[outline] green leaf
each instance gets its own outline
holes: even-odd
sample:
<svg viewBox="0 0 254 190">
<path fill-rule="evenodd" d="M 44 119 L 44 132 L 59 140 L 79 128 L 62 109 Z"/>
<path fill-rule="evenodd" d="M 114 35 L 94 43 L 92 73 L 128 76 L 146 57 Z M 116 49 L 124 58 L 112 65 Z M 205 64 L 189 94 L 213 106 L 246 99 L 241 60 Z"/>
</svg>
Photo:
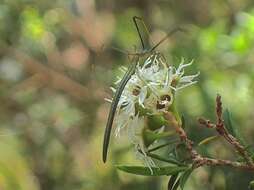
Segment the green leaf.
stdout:
<svg viewBox="0 0 254 190">
<path fill-rule="evenodd" d="M 172 145 L 179 142 L 179 139 L 172 139 L 172 140 L 164 144 L 162 144 L 160 145 L 149 149 L 148 152 L 153 152 L 165 147 L 169 145 Z"/>
<path fill-rule="evenodd" d="M 228 109 L 226 109 L 223 115 L 224 115 L 224 120 L 226 121 L 224 121 L 226 125 L 226 127 L 230 134 L 234 136 L 235 138 L 236 136 L 236 130 L 234 126 L 233 125 L 231 115 Z"/>
<path fill-rule="evenodd" d="M 179 178 L 172 189 L 173 190 L 177 190 L 179 186 L 180 182 L 180 180 Z"/>
<path fill-rule="evenodd" d="M 216 135 L 215 136 L 211 136 L 206 138 L 199 142 L 198 146 L 199 146 L 210 143 L 210 142 L 219 138 L 221 136 Z"/>
<path fill-rule="evenodd" d="M 183 166 L 185 164 L 180 163 L 179 161 L 172 157 L 165 158 L 160 156 L 156 154 L 150 153 L 149 152 L 146 154 L 152 158 L 165 162 L 169 163 Z"/>
<path fill-rule="evenodd" d="M 185 160 L 189 160 L 189 154 L 186 144 L 182 143 L 180 145 L 179 143 L 176 147 L 176 148 L 175 152 L 176 150 L 175 156 L 177 160 L 183 160 L 181 161 Z"/>
<path fill-rule="evenodd" d="M 225 124 L 225 125 L 230 134 L 234 136 L 236 138 L 244 145 L 245 145 L 243 138 L 242 138 L 240 133 L 238 129 L 234 124 L 232 120 L 232 117 L 228 109 L 226 109 L 223 115 L 223 117 L 225 121 L 224 120 Z"/>
<path fill-rule="evenodd" d="M 159 139 L 166 138 L 164 137 L 169 137 L 174 135 L 177 133 L 174 131 L 168 131 L 159 133 L 151 131 L 152 130 L 146 129 L 144 130 L 143 131 L 143 139 L 146 146 L 147 147 L 153 143 L 155 141 Z"/>
<path fill-rule="evenodd" d="M 118 169 L 125 172 L 138 175 L 149 176 L 155 176 L 170 175 L 174 175 L 184 171 L 188 168 L 187 167 L 179 166 L 174 166 L 160 167 L 151 167 L 151 169 L 147 167 L 139 166 L 132 166 L 116 165 L 117 169 Z M 152 169 L 153 172 L 151 172 Z"/>
<path fill-rule="evenodd" d="M 183 114 L 181 117 L 182 124 L 182 128 L 185 128 L 185 119 Z"/>
<path fill-rule="evenodd" d="M 187 170 L 181 175 L 180 180 L 180 186 L 182 190 L 184 189 L 185 184 L 187 181 L 189 177 L 193 170 L 192 168 L 191 168 Z"/>
<path fill-rule="evenodd" d="M 251 181 L 249 184 L 249 188 L 250 190 L 254 190 L 254 181 Z"/>
<path fill-rule="evenodd" d="M 153 115 L 149 115 L 147 116 L 147 120 L 146 122 L 149 129 L 153 131 L 154 130 L 161 128 L 161 127 L 166 125 L 167 123 L 167 122 L 162 115 L 158 114 L 155 115 L 154 113 Z"/>
<path fill-rule="evenodd" d="M 177 181 L 178 174 L 174 174 L 176 175 L 172 175 L 169 180 L 168 185 L 168 190 L 172 190 L 174 186 L 176 181 Z"/>
<path fill-rule="evenodd" d="M 245 145 L 244 148 L 251 156 L 253 160 L 254 157 L 254 149 L 253 144 L 248 144 L 250 145 Z"/>
</svg>

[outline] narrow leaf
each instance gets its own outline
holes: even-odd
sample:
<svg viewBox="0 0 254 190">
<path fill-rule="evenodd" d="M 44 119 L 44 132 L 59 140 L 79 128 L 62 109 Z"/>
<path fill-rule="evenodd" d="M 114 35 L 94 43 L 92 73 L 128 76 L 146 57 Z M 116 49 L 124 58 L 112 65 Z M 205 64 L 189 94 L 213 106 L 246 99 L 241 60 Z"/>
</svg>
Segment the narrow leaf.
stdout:
<svg viewBox="0 0 254 190">
<path fill-rule="evenodd" d="M 206 138 L 199 142 L 198 146 L 199 146 L 210 143 L 210 142 L 215 140 L 219 138 L 221 136 L 216 135 L 215 136 L 211 136 Z"/>
<path fill-rule="evenodd" d="M 191 168 L 187 170 L 181 175 L 180 180 L 180 186 L 182 190 L 183 190 L 186 183 L 189 177 L 193 170 L 192 168 Z"/>
<path fill-rule="evenodd" d="M 146 146 L 147 147 L 153 143 L 155 141 L 159 139 L 160 139 L 172 136 L 176 134 L 176 132 L 174 131 L 170 131 L 158 133 L 155 132 L 150 130 L 144 130 L 143 133 L 144 142 Z"/>
<path fill-rule="evenodd" d="M 152 158 L 165 162 L 169 163 L 183 166 L 185 164 L 180 163 L 179 161 L 174 158 L 170 157 L 166 158 L 160 156 L 156 154 L 150 153 L 148 153 L 146 154 Z"/>
<path fill-rule="evenodd" d="M 177 179 L 178 175 L 179 174 L 174 174 L 176 175 L 172 175 L 169 180 L 168 185 L 168 190 L 172 190 Z"/>
<path fill-rule="evenodd" d="M 241 144 L 245 145 L 246 144 L 243 139 L 238 129 L 234 124 L 232 118 L 232 117 L 228 109 L 226 109 L 223 115 L 224 116 L 225 124 L 226 127 L 230 134 L 234 136 L 236 138 L 241 142 Z"/>
<path fill-rule="evenodd" d="M 172 145 L 180 141 L 178 140 L 180 139 L 173 139 L 173 140 L 168 142 L 164 144 L 162 144 L 158 146 L 152 148 L 147 151 L 149 152 L 153 152 L 157 150 L 165 147 L 169 145 Z"/>
<path fill-rule="evenodd" d="M 229 131 L 229 133 L 235 137 L 236 137 L 236 130 L 233 125 L 231 115 L 228 109 L 226 109 L 223 115 L 224 115 L 224 118 L 227 130 Z"/>
<path fill-rule="evenodd" d="M 179 178 L 172 189 L 173 190 L 177 190 L 179 186 L 180 182 L 180 180 Z"/>
<path fill-rule="evenodd" d="M 170 175 L 174 175 L 184 171 L 188 168 L 187 167 L 175 166 L 159 167 L 161 168 L 155 167 L 151 167 L 151 170 L 150 169 L 149 167 L 137 166 L 130 166 L 118 165 L 115 167 L 120 170 L 125 172 L 138 175 L 149 176 L 155 176 Z M 153 172 L 151 172 L 152 169 Z"/>
<path fill-rule="evenodd" d="M 182 124 L 182 128 L 185 128 L 185 118 L 183 114 L 181 117 Z"/>
<path fill-rule="evenodd" d="M 251 156 L 253 160 L 254 152 L 254 144 L 249 144 L 244 146 L 244 151 L 245 149 L 248 153 L 249 151 L 249 153 Z"/>
</svg>

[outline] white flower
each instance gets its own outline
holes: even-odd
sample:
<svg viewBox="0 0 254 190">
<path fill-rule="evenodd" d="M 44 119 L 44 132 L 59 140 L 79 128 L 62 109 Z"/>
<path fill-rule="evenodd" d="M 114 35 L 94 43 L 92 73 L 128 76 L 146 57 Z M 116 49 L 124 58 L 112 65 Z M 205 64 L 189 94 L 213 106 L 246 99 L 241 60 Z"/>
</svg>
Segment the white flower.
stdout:
<svg viewBox="0 0 254 190">
<path fill-rule="evenodd" d="M 176 91 L 191 85 L 196 83 L 198 81 L 192 81 L 200 74 L 199 72 L 196 74 L 195 75 L 183 76 L 184 74 L 184 68 L 189 66 L 192 65 L 193 61 L 193 60 L 190 62 L 186 64 L 184 64 L 184 59 L 182 58 L 181 62 L 177 69 L 174 67 L 170 67 L 169 69 L 169 73 L 168 77 L 169 83 L 171 88 Z M 175 81 L 175 85 L 174 83 Z"/>
<path fill-rule="evenodd" d="M 116 112 L 116 136 L 119 136 L 122 129 L 126 128 L 130 141 L 134 144 L 137 153 L 137 157 L 144 161 L 145 164 L 150 168 L 155 166 L 152 159 L 146 155 L 147 147 L 145 146 L 142 131 L 148 126 L 145 126 L 145 117 L 149 114 L 157 114 L 164 110 L 168 110 L 173 102 L 175 92 L 181 89 L 196 83 L 195 79 L 199 74 L 184 76 L 184 69 L 192 64 L 194 62 L 192 61 L 184 65 L 184 58 L 178 67 L 170 66 L 163 60 L 163 56 L 158 53 L 153 53 L 142 63 L 138 63 L 135 72 L 127 83 L 123 91 L 118 104 Z M 159 132 L 163 131 L 163 126 L 162 125 L 160 130 L 154 132 Z M 145 110 L 150 110 L 146 113 L 140 113 Z M 119 84 L 120 80 L 115 83 Z M 112 89 L 114 93 L 116 89 Z"/>
</svg>

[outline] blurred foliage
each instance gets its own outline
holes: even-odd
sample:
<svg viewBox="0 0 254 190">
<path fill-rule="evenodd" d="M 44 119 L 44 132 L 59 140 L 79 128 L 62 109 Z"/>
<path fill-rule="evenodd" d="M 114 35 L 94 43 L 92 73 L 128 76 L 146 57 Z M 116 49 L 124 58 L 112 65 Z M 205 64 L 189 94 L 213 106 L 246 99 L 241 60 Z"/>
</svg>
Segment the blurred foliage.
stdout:
<svg viewBox="0 0 254 190">
<path fill-rule="evenodd" d="M 101 161 L 102 136 L 109 107 L 103 98 L 111 96 L 109 88 L 119 71 L 119 66 L 129 64 L 126 55 L 111 50 L 110 47 L 117 47 L 124 50 L 133 51 L 136 44 L 139 49 L 139 41 L 131 17 L 135 15 L 143 17 L 151 32 L 151 41 L 155 42 L 160 40 L 172 26 L 182 26 L 189 31 L 185 34 L 178 34 L 173 36 L 158 48 L 163 52 L 171 64 L 179 64 L 181 57 L 195 60 L 192 72 L 201 71 L 199 83 L 178 95 L 178 105 L 185 116 L 189 134 L 196 143 L 213 133 L 197 126 L 196 118 L 202 115 L 213 119 L 215 94 L 221 93 L 225 108 L 228 107 L 236 124 L 249 145 L 253 146 L 254 90 L 254 2 L 250 0 L 217 0 L 213 1 L 175 0 L 136 1 L 98 0 L 45 0 L 41 1 L 31 0 L 0 0 L 0 116 L 1 120 L 0 151 L 0 189 L 12 190 L 17 189 L 39 189 L 43 190 L 58 189 L 82 189 L 86 190 L 111 189 L 154 189 L 166 189 L 167 177 L 138 177 L 118 172 L 114 166 L 117 163 L 132 163 L 135 159 L 124 140 L 112 139 L 109 160 L 105 166 Z M 195 189 L 247 189 L 248 183 L 254 176 L 250 173 L 236 171 L 229 168 L 199 168 L 187 182 L 185 188 L 190 190 Z M 215 141 L 201 147 L 199 151 L 214 157 L 235 159 L 230 148 L 224 148 L 225 142 Z"/>
</svg>

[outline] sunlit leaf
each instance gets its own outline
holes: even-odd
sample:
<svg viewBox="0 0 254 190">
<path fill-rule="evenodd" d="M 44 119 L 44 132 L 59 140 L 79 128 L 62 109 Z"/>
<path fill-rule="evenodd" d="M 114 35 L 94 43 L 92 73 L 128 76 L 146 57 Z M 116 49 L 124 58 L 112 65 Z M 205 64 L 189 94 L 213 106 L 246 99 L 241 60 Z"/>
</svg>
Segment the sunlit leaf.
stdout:
<svg viewBox="0 0 254 190">
<path fill-rule="evenodd" d="M 206 138 L 199 142 L 198 146 L 199 146 L 210 143 L 210 142 L 215 140 L 219 138 L 221 136 L 216 135 L 215 136 L 211 136 Z"/>
<path fill-rule="evenodd" d="M 249 42 L 245 34 L 241 33 L 237 35 L 232 38 L 232 42 L 233 48 L 234 50 L 240 53 L 243 52 L 247 51 L 249 48 Z"/>
<path fill-rule="evenodd" d="M 200 37 L 199 35 L 199 40 L 200 46 L 201 46 L 203 50 L 208 51 L 216 50 L 215 49 L 218 42 L 219 32 L 217 28 L 216 29 L 212 28 L 206 28 L 208 29 L 203 29 L 201 32 Z"/>
</svg>

